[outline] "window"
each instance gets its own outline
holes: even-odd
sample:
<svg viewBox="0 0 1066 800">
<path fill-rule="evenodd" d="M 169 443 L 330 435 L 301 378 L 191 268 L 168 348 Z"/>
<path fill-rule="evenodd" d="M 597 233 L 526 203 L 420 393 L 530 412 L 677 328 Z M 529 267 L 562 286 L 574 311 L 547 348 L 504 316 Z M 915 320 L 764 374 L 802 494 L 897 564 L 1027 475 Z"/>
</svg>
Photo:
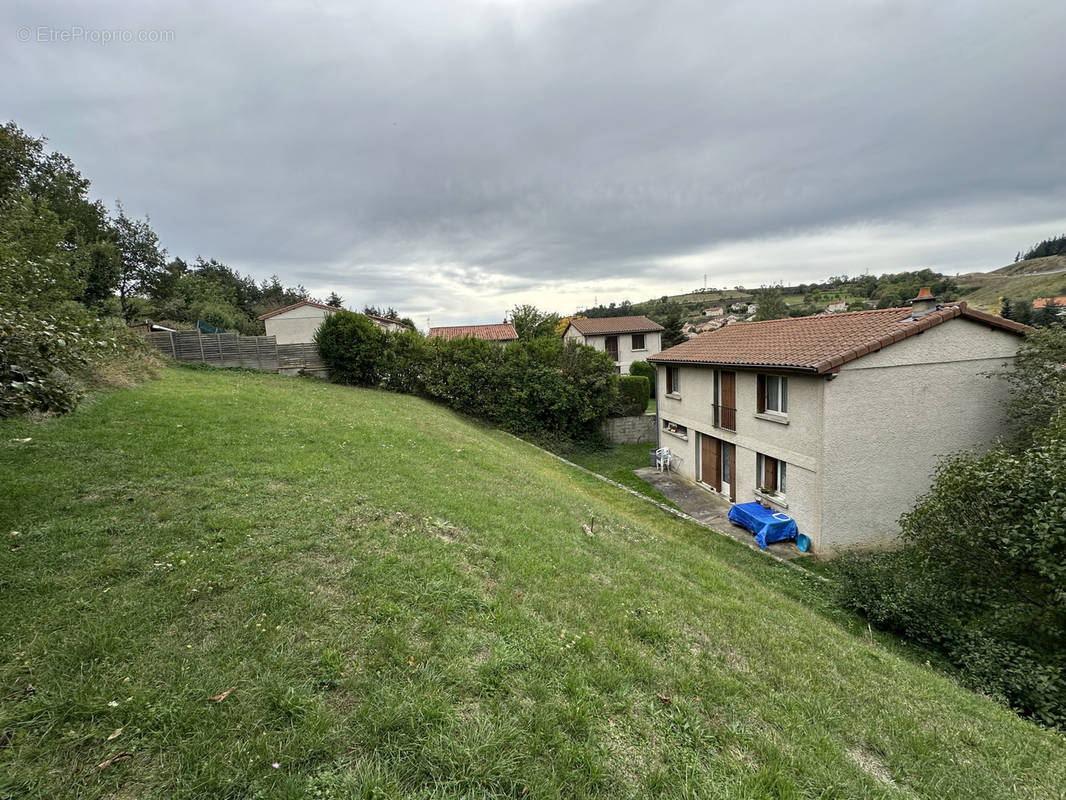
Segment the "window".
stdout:
<svg viewBox="0 0 1066 800">
<path fill-rule="evenodd" d="M 687 427 L 664 419 L 663 422 L 663 430 L 670 433 L 683 437 L 687 437 Z"/>
<path fill-rule="evenodd" d="M 759 374 L 757 380 L 757 409 L 759 413 L 772 413 L 784 415 L 788 413 L 788 377 Z"/>
<path fill-rule="evenodd" d="M 632 334 L 632 350 L 642 350 L 646 349 L 645 344 L 645 334 Z"/>
<path fill-rule="evenodd" d="M 784 495 L 786 491 L 786 469 L 787 465 L 784 461 L 757 453 L 756 486 L 764 492 L 773 494 Z"/>
<path fill-rule="evenodd" d="M 680 394 L 680 368 L 675 366 L 667 367 L 666 374 L 666 390 L 667 394 Z"/>
</svg>

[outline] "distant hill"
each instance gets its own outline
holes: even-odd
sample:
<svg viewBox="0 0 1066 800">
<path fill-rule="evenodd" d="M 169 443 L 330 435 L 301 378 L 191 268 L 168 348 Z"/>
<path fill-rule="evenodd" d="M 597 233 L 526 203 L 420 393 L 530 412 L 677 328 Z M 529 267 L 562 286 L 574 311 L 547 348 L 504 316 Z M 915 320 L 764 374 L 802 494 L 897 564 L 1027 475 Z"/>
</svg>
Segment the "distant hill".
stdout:
<svg viewBox="0 0 1066 800">
<path fill-rule="evenodd" d="M 960 275 L 955 279 L 962 299 L 974 308 L 991 312 L 998 312 L 1003 298 L 1014 300 L 1029 301 L 1039 297 L 1066 295 L 1066 255 L 1053 255 L 1020 261 L 989 272 L 978 272 Z"/>
<path fill-rule="evenodd" d="M 845 301 L 849 310 L 890 305 L 905 305 L 921 285 L 930 285 L 938 298 L 945 301 L 964 300 L 972 307 L 994 313 L 999 312 L 1003 298 L 1018 301 L 1029 302 L 1038 297 L 1066 295 L 1066 253 L 1022 260 L 994 270 L 947 276 L 927 269 L 876 276 L 869 275 L 832 277 L 825 281 L 778 287 L 788 305 L 791 316 L 803 316 L 824 311 L 828 305 Z M 627 300 L 580 310 L 578 313 L 591 317 L 603 317 L 642 314 L 662 323 L 673 314 L 683 321 L 695 324 L 709 320 L 704 311 L 738 302 L 756 303 L 758 290 L 735 286 L 731 289 L 710 288 L 633 302 Z"/>
</svg>

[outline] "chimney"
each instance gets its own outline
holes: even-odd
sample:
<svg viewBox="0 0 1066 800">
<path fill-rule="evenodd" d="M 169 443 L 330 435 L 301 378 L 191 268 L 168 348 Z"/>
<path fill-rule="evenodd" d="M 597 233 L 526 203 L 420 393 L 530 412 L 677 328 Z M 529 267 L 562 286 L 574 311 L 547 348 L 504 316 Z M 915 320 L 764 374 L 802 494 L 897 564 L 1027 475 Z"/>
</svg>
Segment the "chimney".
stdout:
<svg viewBox="0 0 1066 800">
<path fill-rule="evenodd" d="M 938 309 L 937 298 L 933 296 L 929 287 L 921 287 L 917 296 L 910 301 L 912 309 L 911 319 L 918 319 Z"/>
</svg>

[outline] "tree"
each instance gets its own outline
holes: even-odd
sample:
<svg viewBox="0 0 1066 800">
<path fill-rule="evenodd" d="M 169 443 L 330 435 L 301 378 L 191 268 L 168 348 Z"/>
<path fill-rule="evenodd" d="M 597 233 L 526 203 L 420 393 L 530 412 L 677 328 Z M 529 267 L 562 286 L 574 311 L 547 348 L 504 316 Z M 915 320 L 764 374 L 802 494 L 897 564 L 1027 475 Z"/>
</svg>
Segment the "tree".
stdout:
<svg viewBox="0 0 1066 800">
<path fill-rule="evenodd" d="M 1054 415 L 1066 406 L 1066 346 L 1066 328 L 1060 324 L 1039 329 L 1028 335 L 1018 350 L 1013 371 L 1007 374 L 1010 397 L 1008 408 L 1008 417 L 1016 427 L 1015 448 L 1023 448 L 1029 445 L 1043 428 L 1049 424 Z"/>
<path fill-rule="evenodd" d="M 755 321 L 773 320 L 788 317 L 788 307 L 779 288 L 775 287 L 765 287 L 756 293 L 755 298 L 758 307 L 755 316 Z"/>
<path fill-rule="evenodd" d="M 166 266 L 165 257 L 166 251 L 160 247 L 159 239 L 151 227 L 149 219 L 135 220 L 129 218 L 119 202 L 118 216 L 113 223 L 115 232 L 119 266 L 119 294 L 123 312 L 128 314 L 130 298 L 134 296 L 147 296 L 151 294 L 157 283 L 163 276 Z"/>
<path fill-rule="evenodd" d="M 531 304 L 518 304 L 510 312 L 511 319 L 520 341 L 530 341 L 537 338 L 550 337 L 554 336 L 556 327 L 561 322 L 558 314 L 541 311 Z"/>
<path fill-rule="evenodd" d="M 367 386 L 377 385 L 380 380 L 385 356 L 386 334 L 366 316 L 342 309 L 327 316 L 315 334 L 314 339 L 318 351 L 330 374 L 332 382 L 352 385 Z"/>
<path fill-rule="evenodd" d="M 331 292 L 325 304 L 331 307 L 339 308 L 343 307 L 343 299 L 335 292 Z"/>
<path fill-rule="evenodd" d="M 662 346 L 664 350 L 688 340 L 683 331 L 683 322 L 679 308 L 670 311 L 666 317 L 659 323 L 663 325 L 663 330 L 661 336 Z"/>
<path fill-rule="evenodd" d="M 99 305 L 112 296 L 119 283 L 120 269 L 117 247 L 111 242 L 97 242 L 88 247 L 84 256 L 84 288 L 80 299 L 87 306 L 91 307 Z"/>
</svg>

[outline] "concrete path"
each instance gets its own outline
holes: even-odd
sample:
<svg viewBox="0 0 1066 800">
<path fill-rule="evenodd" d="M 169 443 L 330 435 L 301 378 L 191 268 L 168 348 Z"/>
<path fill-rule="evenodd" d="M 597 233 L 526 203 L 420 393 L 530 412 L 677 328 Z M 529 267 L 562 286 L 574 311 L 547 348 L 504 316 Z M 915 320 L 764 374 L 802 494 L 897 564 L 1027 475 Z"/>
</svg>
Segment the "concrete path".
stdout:
<svg viewBox="0 0 1066 800">
<path fill-rule="evenodd" d="M 653 467 L 645 467 L 634 470 L 637 475 L 656 489 L 683 511 L 703 524 L 728 535 L 747 545 L 755 543 L 752 533 L 728 520 L 728 514 L 731 504 L 713 492 L 688 481 L 672 472 L 659 472 Z M 769 544 L 768 551 L 781 558 L 790 559 L 803 555 L 792 541 Z"/>
</svg>

